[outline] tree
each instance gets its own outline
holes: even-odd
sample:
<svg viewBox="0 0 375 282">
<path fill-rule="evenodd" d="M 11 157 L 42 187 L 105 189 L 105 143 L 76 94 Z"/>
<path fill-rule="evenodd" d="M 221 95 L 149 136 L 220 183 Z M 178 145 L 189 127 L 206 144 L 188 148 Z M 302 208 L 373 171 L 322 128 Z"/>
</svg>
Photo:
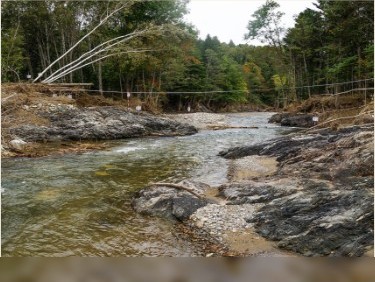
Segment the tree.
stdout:
<svg viewBox="0 0 375 282">
<path fill-rule="evenodd" d="M 12 28 L 7 30 L 2 33 L 1 48 L 2 51 L 1 56 L 1 66 L 2 78 L 4 82 L 9 81 L 16 80 L 20 81 L 21 72 L 24 68 L 24 64 L 25 58 L 23 54 L 23 50 L 24 40 L 18 25 L 16 28 Z"/>
<path fill-rule="evenodd" d="M 284 28 L 280 24 L 282 16 L 285 14 L 277 10 L 280 6 L 276 1 L 272 0 L 267 0 L 266 3 L 253 13 L 252 16 L 254 19 L 249 21 L 247 28 L 248 28 L 248 32 L 245 36 L 245 39 L 259 39 L 263 43 L 267 43 L 277 48 L 281 48 L 282 36 L 283 36 Z"/>
</svg>

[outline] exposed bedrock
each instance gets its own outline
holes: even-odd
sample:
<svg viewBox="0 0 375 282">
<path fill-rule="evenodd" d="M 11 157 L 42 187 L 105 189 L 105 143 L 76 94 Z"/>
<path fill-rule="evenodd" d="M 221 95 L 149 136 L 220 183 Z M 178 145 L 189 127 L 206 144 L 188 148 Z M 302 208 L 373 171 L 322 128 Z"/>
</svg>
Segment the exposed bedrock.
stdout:
<svg viewBox="0 0 375 282">
<path fill-rule="evenodd" d="M 133 137 L 148 136 L 156 135 L 161 136 L 166 136 L 187 135 L 196 133 L 197 129 L 192 126 L 174 121 L 167 118 L 162 118 L 146 113 L 132 113 L 120 108 L 110 107 L 84 108 L 79 109 L 77 108 L 67 107 L 58 111 L 45 111 L 38 114 L 46 119 L 51 123 L 47 126 L 39 126 L 30 124 L 26 124 L 19 127 L 14 127 L 10 129 L 10 133 L 26 141 L 47 141 L 70 140 L 96 140 L 117 139 Z"/>
<path fill-rule="evenodd" d="M 228 199 L 228 203 L 233 205 L 252 204 L 262 204 L 255 212 L 248 215 L 245 219 L 247 223 L 252 224 L 257 232 L 264 237 L 277 242 L 278 247 L 299 253 L 308 256 L 360 256 L 373 247 L 373 178 L 353 177 L 342 183 L 333 183 L 328 181 L 316 179 L 281 179 L 262 183 L 252 182 L 237 184 L 228 184 L 220 187 L 221 194 Z"/>
<path fill-rule="evenodd" d="M 359 256 L 373 248 L 373 226 L 374 209 L 373 205 L 374 191 L 373 183 L 374 159 L 373 126 L 353 126 L 336 131 L 328 130 L 322 130 L 313 134 L 285 136 L 257 145 L 233 148 L 220 154 L 227 158 L 237 158 L 250 155 L 264 155 L 277 157 L 279 164 L 278 171 L 272 176 L 261 179 L 239 183 L 232 183 L 224 185 L 219 188 L 221 195 L 227 198 L 229 204 L 263 204 L 260 208 L 246 218 L 246 222 L 253 225 L 257 232 L 264 237 L 277 242 L 279 247 L 309 256 Z"/>
<path fill-rule="evenodd" d="M 221 242 L 245 254 L 260 254 L 265 250 L 275 254 L 274 250 L 264 242 L 254 249 L 255 242 L 260 242 L 265 238 L 280 248 L 307 256 L 361 256 L 373 249 L 374 187 L 374 163 L 373 126 L 353 126 L 334 131 L 327 129 L 321 130 L 306 135 L 296 134 L 281 137 L 264 143 L 230 149 L 219 154 L 236 162 L 236 158 L 247 156 L 264 156 L 245 161 L 233 166 L 238 170 L 253 170 L 256 159 L 263 160 L 264 165 L 268 164 L 266 156 L 278 159 L 278 168 L 264 174 L 256 174 L 251 180 L 246 173 L 237 173 L 236 182 L 230 182 L 219 187 L 220 204 L 212 204 L 204 195 L 209 186 L 193 182 L 179 183 L 188 187 L 197 195 L 168 187 L 149 187 L 140 191 L 132 202 L 135 210 L 144 214 L 160 216 L 184 221 L 191 227 L 202 231 L 217 242 Z M 254 236 L 253 231 L 264 238 Z"/>
</svg>

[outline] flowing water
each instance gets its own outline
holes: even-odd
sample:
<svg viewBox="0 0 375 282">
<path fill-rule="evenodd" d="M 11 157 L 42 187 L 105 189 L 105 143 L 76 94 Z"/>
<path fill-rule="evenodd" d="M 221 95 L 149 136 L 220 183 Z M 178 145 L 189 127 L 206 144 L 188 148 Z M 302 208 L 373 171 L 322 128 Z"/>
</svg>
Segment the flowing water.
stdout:
<svg viewBox="0 0 375 282">
<path fill-rule="evenodd" d="M 212 131 L 205 130 L 191 136 L 175 137 L 139 138 L 113 141 L 109 150 L 86 153 L 81 155 L 71 154 L 59 156 L 30 159 L 25 158 L 7 159 L 2 160 L 2 256 L 199 256 L 203 254 L 201 249 L 193 243 L 181 237 L 172 222 L 162 219 L 144 216 L 134 213 L 130 205 L 133 193 L 151 182 L 159 181 L 176 182 L 185 179 L 193 179 L 212 185 L 218 185 L 226 181 L 226 160 L 217 156 L 218 152 L 229 147 L 260 142 L 274 137 L 287 130 L 266 122 L 271 113 L 248 113 L 244 114 L 227 114 L 231 124 L 237 126 L 258 126 L 260 129 L 232 129 Z"/>
</svg>

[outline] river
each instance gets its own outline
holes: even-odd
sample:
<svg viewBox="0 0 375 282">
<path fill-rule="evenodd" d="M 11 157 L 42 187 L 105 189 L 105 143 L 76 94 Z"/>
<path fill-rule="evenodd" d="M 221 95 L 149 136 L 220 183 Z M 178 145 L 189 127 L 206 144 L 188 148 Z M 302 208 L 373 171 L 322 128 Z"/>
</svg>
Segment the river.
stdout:
<svg viewBox="0 0 375 282">
<path fill-rule="evenodd" d="M 168 182 L 176 182 L 185 179 L 194 179 L 214 186 L 226 182 L 227 160 L 217 156 L 218 152 L 229 147 L 260 142 L 274 137 L 289 130 L 266 122 L 272 113 L 243 113 L 227 115 L 231 125 L 238 126 L 258 126 L 258 129 L 203 130 L 193 136 L 139 138 L 111 141 L 111 149 L 81 154 L 67 154 L 63 156 L 2 159 L 2 256 L 9 256 L 199 256 L 203 255 L 201 248 L 192 242 L 183 238 L 174 224 L 166 220 L 144 216 L 134 213 L 130 205 L 133 193 L 151 182 L 159 181 Z"/>
</svg>

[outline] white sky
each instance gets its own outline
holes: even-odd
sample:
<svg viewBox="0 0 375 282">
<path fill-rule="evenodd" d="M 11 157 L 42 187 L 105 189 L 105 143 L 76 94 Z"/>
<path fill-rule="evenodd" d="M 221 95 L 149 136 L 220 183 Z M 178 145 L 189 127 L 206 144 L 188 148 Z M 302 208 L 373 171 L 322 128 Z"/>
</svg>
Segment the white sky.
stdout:
<svg viewBox="0 0 375 282">
<path fill-rule="evenodd" d="M 218 37 L 220 41 L 228 43 L 232 39 L 235 44 L 246 43 L 244 39 L 244 35 L 247 31 L 246 27 L 253 13 L 262 5 L 267 1 L 265 0 L 190 0 L 188 7 L 190 13 L 185 17 L 186 21 L 192 23 L 199 31 L 199 37 L 205 39 L 208 33 L 209 35 Z M 313 4 L 313 0 L 280 0 L 276 1 L 280 4 L 280 11 L 286 13 L 282 19 L 284 27 L 293 27 L 294 23 L 294 17 L 307 8 L 314 8 Z M 260 45 L 258 41 L 250 41 L 247 43 L 254 45 Z"/>
</svg>

